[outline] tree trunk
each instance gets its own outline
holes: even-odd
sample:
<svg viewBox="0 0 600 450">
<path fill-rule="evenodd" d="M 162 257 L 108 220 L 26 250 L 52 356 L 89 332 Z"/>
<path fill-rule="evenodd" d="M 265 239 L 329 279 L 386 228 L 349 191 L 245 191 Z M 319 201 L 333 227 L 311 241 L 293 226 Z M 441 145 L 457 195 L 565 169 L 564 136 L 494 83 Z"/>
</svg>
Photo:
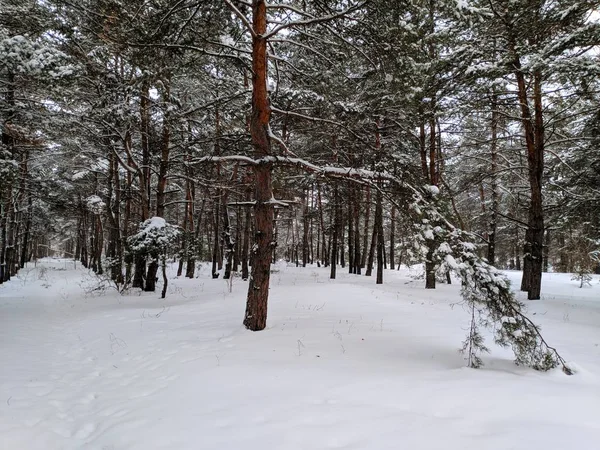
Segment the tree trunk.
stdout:
<svg viewBox="0 0 600 450">
<path fill-rule="evenodd" d="M 348 265 L 350 274 L 354 273 L 355 269 L 354 250 L 354 228 L 353 230 L 354 222 L 354 212 L 352 195 L 353 189 L 349 190 L 348 201 L 347 215 L 348 219 Z"/>
<path fill-rule="evenodd" d="M 241 257 L 242 275 L 242 280 L 247 280 L 249 272 L 248 262 L 249 254 L 250 233 L 251 217 L 251 212 L 250 208 L 246 208 L 244 224 L 243 240 Z M 249 201 L 250 199 L 250 193 L 249 191 L 246 200 Z"/>
<path fill-rule="evenodd" d="M 354 207 L 354 218 L 355 222 L 354 227 L 354 250 L 355 254 L 354 259 L 354 274 L 360 275 L 362 270 L 361 261 L 360 235 L 359 225 L 360 219 L 360 205 L 359 200 L 360 196 L 358 194 L 355 198 Z"/>
<path fill-rule="evenodd" d="M 522 123 L 524 128 L 529 172 L 529 180 L 531 196 L 529 212 L 528 227 L 525 238 L 525 249 L 523 277 L 521 288 L 527 291 L 529 300 L 540 299 L 541 289 L 544 227 L 542 188 L 544 141 L 543 109 L 541 84 L 542 80 L 542 75 L 539 69 L 534 70 L 533 90 L 535 117 L 535 124 L 533 122 L 528 99 L 527 84 L 521 66 L 520 57 L 515 51 L 515 44 L 511 40 L 509 47 L 514 56 L 513 65 L 517 81 L 519 104 L 520 102 Z"/>
<path fill-rule="evenodd" d="M 375 254 L 375 250 L 377 243 L 378 235 L 379 231 L 377 219 L 377 206 L 376 209 L 376 215 L 373 228 L 371 243 L 369 249 L 368 257 L 368 261 L 366 267 L 365 276 L 371 276 L 372 274 L 373 266 Z"/>
<path fill-rule="evenodd" d="M 161 298 L 164 299 L 166 296 L 167 289 L 168 285 L 168 281 L 166 271 L 166 255 L 163 255 L 161 263 L 162 268 L 163 286 L 161 294 Z"/>
<path fill-rule="evenodd" d="M 426 282 L 425 289 L 436 289 L 435 265 L 433 261 L 434 247 L 430 245 L 427 253 L 425 265 L 425 272 Z"/>
<path fill-rule="evenodd" d="M 325 230 L 323 211 L 321 191 L 320 185 L 317 186 L 318 194 L 318 207 L 320 222 L 320 232 L 322 239 L 321 253 L 317 252 L 319 258 L 326 267 L 328 263 L 325 255 L 327 255 L 326 235 Z"/>
<path fill-rule="evenodd" d="M 495 265 L 496 261 L 496 245 L 497 223 L 497 213 L 499 206 L 499 189 L 497 172 L 498 168 L 497 160 L 498 156 L 498 150 L 497 146 L 498 142 L 497 132 L 498 126 L 498 102 L 497 93 L 492 95 L 491 109 L 492 107 L 491 126 L 491 188 L 492 204 L 490 213 L 489 224 L 487 258 L 490 265 Z"/>
<path fill-rule="evenodd" d="M 157 274 L 159 266 L 158 259 L 158 255 L 149 263 L 146 278 L 146 282 L 144 290 L 147 292 L 154 292 L 156 289 Z"/>
<path fill-rule="evenodd" d="M 338 209 L 339 211 L 338 205 L 339 201 L 338 196 L 338 186 L 334 185 L 333 205 L 333 209 L 332 213 L 334 218 L 333 221 L 333 225 L 331 259 L 330 279 L 334 279 L 336 278 L 338 243 L 339 216 Z"/>
<path fill-rule="evenodd" d="M 385 251 L 384 248 L 383 219 L 382 193 L 378 188 L 376 198 L 375 225 L 377 232 L 377 267 L 376 284 L 383 284 L 384 258 Z"/>
<path fill-rule="evenodd" d="M 366 189 L 365 216 L 363 242 L 362 246 L 363 250 L 362 257 L 360 265 L 361 268 L 365 268 L 366 264 L 367 256 L 368 241 L 369 229 L 370 216 L 371 202 L 371 194 L 369 185 Z M 370 275 L 370 273 L 366 273 L 366 275 Z"/>
<path fill-rule="evenodd" d="M 551 236 L 550 229 L 547 229 L 545 233 L 545 239 L 543 251 L 543 272 L 548 272 L 549 268 L 549 248 L 551 240 Z"/>
<path fill-rule="evenodd" d="M 302 260 L 302 266 L 306 267 L 309 257 L 309 241 L 308 237 L 309 229 L 309 214 L 308 197 L 305 193 L 309 190 L 305 190 L 302 198 L 303 202 L 303 239 L 302 246 L 303 244 Z"/>
<path fill-rule="evenodd" d="M 219 238 L 220 216 L 220 198 L 221 200 L 220 192 L 217 192 L 216 199 L 213 212 L 213 236 L 212 263 L 212 278 L 217 279 L 219 275 L 218 270 L 219 246 Z"/>
<path fill-rule="evenodd" d="M 232 237 L 231 232 L 231 227 L 230 220 L 228 212 L 227 203 L 227 196 L 226 194 L 223 203 L 224 204 L 223 209 L 223 240 L 224 250 L 225 268 L 223 276 L 223 279 L 229 279 L 231 276 L 233 257 L 235 241 Z"/>
<path fill-rule="evenodd" d="M 390 249 L 389 253 L 390 265 L 390 269 L 393 270 L 395 269 L 395 231 L 396 213 L 396 209 L 394 205 L 392 205 L 391 211 L 390 234 Z"/>
<path fill-rule="evenodd" d="M 272 163 L 263 162 L 254 166 L 255 178 L 255 244 L 253 249 L 252 272 L 249 284 L 244 324 L 247 328 L 253 331 L 263 330 L 266 326 L 273 237 L 273 207 L 271 200 L 273 196 L 272 187 Z M 265 0 L 252 0 L 252 13 L 254 34 L 252 40 L 252 112 L 250 128 L 255 157 L 259 159 L 269 156 L 271 148 L 270 135 L 270 110 L 267 87 L 268 70 L 267 57 L 267 7 Z"/>
</svg>

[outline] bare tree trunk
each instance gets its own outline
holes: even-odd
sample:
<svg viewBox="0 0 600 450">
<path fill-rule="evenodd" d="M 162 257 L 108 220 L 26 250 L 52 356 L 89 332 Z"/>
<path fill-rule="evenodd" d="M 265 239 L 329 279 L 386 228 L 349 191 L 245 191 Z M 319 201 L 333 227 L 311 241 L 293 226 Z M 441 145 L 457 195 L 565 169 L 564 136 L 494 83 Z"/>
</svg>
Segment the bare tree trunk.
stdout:
<svg viewBox="0 0 600 450">
<path fill-rule="evenodd" d="M 367 186 L 366 191 L 365 214 L 364 231 L 363 240 L 363 244 L 362 246 L 363 250 L 362 257 L 360 265 L 361 268 L 365 268 L 366 264 L 367 256 L 368 241 L 369 227 L 370 216 L 371 202 L 371 195 L 370 188 L 371 187 Z M 365 274 L 370 276 L 370 273 Z"/>
<path fill-rule="evenodd" d="M 499 194 L 498 177 L 497 173 L 498 167 L 497 161 L 498 155 L 498 150 L 497 146 L 498 142 L 497 132 L 498 126 L 498 101 L 497 94 L 493 93 L 491 105 L 492 110 L 491 125 L 491 185 L 492 205 L 490 213 L 490 217 L 488 239 L 488 250 L 487 258 L 490 265 L 495 265 L 496 261 L 496 245 L 497 223 L 497 213 L 499 206 Z"/>
<path fill-rule="evenodd" d="M 522 123 L 524 128 L 529 172 L 529 179 L 531 195 L 529 212 L 528 227 L 525 237 L 525 251 L 523 276 L 521 289 L 527 291 L 529 300 L 539 299 L 541 291 L 544 226 L 542 187 L 542 179 L 544 163 L 543 157 L 544 151 L 544 135 L 542 92 L 541 86 L 542 76 L 540 69 L 534 70 L 533 91 L 535 117 L 533 118 L 530 111 L 526 80 L 521 67 L 520 56 L 516 54 L 514 41 L 510 41 L 509 48 L 514 57 L 513 64 L 517 81 L 519 104 L 520 102 Z"/>
<path fill-rule="evenodd" d="M 271 202 L 272 196 L 272 164 L 265 162 L 254 166 L 255 178 L 255 245 L 253 250 L 252 267 L 252 274 L 250 278 L 244 323 L 247 328 L 253 331 L 263 330 L 266 326 L 272 248 L 273 240 L 273 206 Z M 252 0 L 252 13 L 254 34 L 252 40 L 252 113 L 250 129 L 255 156 L 260 159 L 269 156 L 271 151 L 270 132 L 270 118 L 271 112 L 269 104 L 267 86 L 268 71 L 267 56 L 267 7 L 265 0 Z"/>
<path fill-rule="evenodd" d="M 395 269 L 395 235 L 396 213 L 396 209 L 394 205 L 392 205 L 391 210 L 390 234 L 390 258 L 389 256 L 390 262 L 390 269 L 393 270 Z"/>
<path fill-rule="evenodd" d="M 355 253 L 354 260 L 354 274 L 360 275 L 362 270 L 361 259 L 360 236 L 359 224 L 360 220 L 360 206 L 359 195 L 355 196 L 354 209 L 354 218 L 355 222 L 354 227 L 354 249 Z"/>
<path fill-rule="evenodd" d="M 546 229 L 544 246 L 543 251 L 543 272 L 548 272 L 549 268 L 549 248 L 551 241 L 551 234 L 550 229 Z"/>
<path fill-rule="evenodd" d="M 317 252 L 319 258 L 326 268 L 328 263 L 326 255 L 327 255 L 326 235 L 325 230 L 323 211 L 321 191 L 320 185 L 317 186 L 318 194 L 318 208 L 320 220 L 320 233 L 322 238 L 322 242 L 321 253 Z"/>
<path fill-rule="evenodd" d="M 365 275 L 370 277 L 372 274 L 373 266 L 375 254 L 375 250 L 377 243 L 378 236 L 379 230 L 378 223 L 378 219 L 377 215 L 378 211 L 377 205 L 376 208 L 375 217 L 372 235 L 371 244 L 369 248 L 368 261 L 366 266 L 366 270 Z"/>
<path fill-rule="evenodd" d="M 149 139 L 150 135 L 150 104 L 149 93 L 150 85 L 148 80 L 143 80 L 140 96 L 140 126 L 142 157 L 142 167 L 138 169 L 138 174 L 140 194 L 140 222 L 143 222 L 149 218 L 150 212 L 150 202 L 151 164 L 151 160 Z M 146 255 L 142 254 L 135 254 L 135 266 L 132 287 L 144 288 L 144 282 L 147 278 L 146 273 Z"/>
<path fill-rule="evenodd" d="M 220 214 L 220 202 L 221 196 L 218 190 L 216 197 L 213 213 L 213 237 L 212 264 L 212 278 L 215 279 L 219 277 L 218 269 L 219 247 L 219 242 Z"/>
<path fill-rule="evenodd" d="M 249 254 L 250 233 L 251 217 L 251 212 L 250 208 L 247 208 L 245 213 L 244 228 L 242 250 L 241 258 L 242 272 L 242 279 L 247 281 L 249 272 L 248 262 Z M 250 192 L 248 191 L 246 200 L 250 202 Z"/>
<path fill-rule="evenodd" d="M 308 248 L 309 242 L 308 238 L 309 226 L 309 211 L 307 195 L 306 196 L 307 189 L 303 195 L 303 239 L 302 266 L 306 267 L 309 257 L 309 246 Z"/>
<path fill-rule="evenodd" d="M 376 284 L 383 284 L 384 257 L 385 253 L 384 248 L 383 219 L 382 193 L 378 188 L 376 196 L 375 227 L 377 230 L 377 265 Z"/>
<path fill-rule="evenodd" d="M 170 129 L 168 107 L 167 103 L 167 110 L 164 113 L 163 125 L 161 141 L 161 157 L 159 165 L 159 170 L 156 197 L 156 217 L 164 217 L 165 212 L 167 177 L 169 168 L 170 146 Z M 159 258 L 164 257 L 161 255 L 155 255 L 149 265 L 146 280 L 145 291 L 150 292 L 154 292 L 156 288 L 156 282 L 159 265 Z M 170 93 L 169 80 L 165 80 L 166 87 L 164 93 L 164 103 L 170 102 Z"/>
<path fill-rule="evenodd" d="M 347 215 L 348 219 L 348 265 L 350 274 L 354 273 L 355 269 L 355 265 L 354 244 L 354 212 L 352 195 L 353 189 L 349 190 L 348 201 Z"/>
<path fill-rule="evenodd" d="M 163 286 L 161 294 L 161 298 L 165 299 L 167 290 L 168 284 L 168 280 L 166 272 L 166 255 L 163 255 L 162 258 L 161 262 L 162 270 Z"/>
<path fill-rule="evenodd" d="M 339 215 L 338 210 L 338 205 L 339 201 L 338 196 L 338 186 L 334 184 L 333 201 L 333 208 L 332 215 L 333 213 L 332 241 L 331 260 L 330 279 L 335 279 L 336 277 L 337 262 L 338 244 Z"/>
<path fill-rule="evenodd" d="M 229 279 L 231 276 L 233 257 L 234 248 L 235 242 L 231 234 L 231 227 L 230 220 L 228 212 L 227 203 L 227 195 L 225 195 L 223 211 L 223 236 L 224 250 L 225 268 L 223 276 L 223 279 Z"/>
</svg>

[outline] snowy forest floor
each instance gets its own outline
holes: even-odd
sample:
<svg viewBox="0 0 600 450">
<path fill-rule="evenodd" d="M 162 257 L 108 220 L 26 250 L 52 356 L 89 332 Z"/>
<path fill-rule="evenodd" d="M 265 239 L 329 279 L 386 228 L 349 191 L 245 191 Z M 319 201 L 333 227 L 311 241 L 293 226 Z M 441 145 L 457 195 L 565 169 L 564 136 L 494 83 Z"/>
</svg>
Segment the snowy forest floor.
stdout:
<svg viewBox="0 0 600 450">
<path fill-rule="evenodd" d="M 46 259 L 24 269 L 19 277 L 0 286 L 0 449 L 98 449 L 102 450 L 195 449 L 404 449 L 459 450 L 556 449 L 597 450 L 600 446 L 600 279 L 595 275 L 591 287 L 580 289 L 568 274 L 544 274 L 542 301 L 527 302 L 529 316 L 542 326 L 543 335 L 578 371 L 570 378 L 558 370 L 546 374 L 513 365 L 510 349 L 497 348 L 489 338 L 490 354 L 484 355 L 484 369 L 468 369 L 459 350 L 468 328 L 470 315 L 460 302 L 459 285 L 441 285 L 434 291 L 426 291 L 415 270 L 385 271 L 385 285 L 375 286 L 374 277 L 352 276 L 339 269 L 337 281 L 328 279 L 328 269 L 276 266 L 272 279 L 268 328 L 255 334 L 242 328 L 247 283 L 235 278 L 231 294 L 224 279 L 211 280 L 206 266 L 195 280 L 170 277 L 167 299 L 159 300 L 159 293 L 133 293 L 123 297 L 114 290 L 92 291 L 99 281 L 71 261 Z M 517 286 L 520 273 L 507 273 Z"/>
</svg>

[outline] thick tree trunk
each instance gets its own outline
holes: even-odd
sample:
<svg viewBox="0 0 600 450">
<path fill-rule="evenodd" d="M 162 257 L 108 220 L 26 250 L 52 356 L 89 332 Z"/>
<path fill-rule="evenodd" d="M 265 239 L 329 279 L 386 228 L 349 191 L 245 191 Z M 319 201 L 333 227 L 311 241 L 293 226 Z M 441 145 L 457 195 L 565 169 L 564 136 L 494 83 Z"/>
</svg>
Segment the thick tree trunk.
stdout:
<svg viewBox="0 0 600 450">
<path fill-rule="evenodd" d="M 432 246 L 429 246 L 429 249 L 427 253 L 425 265 L 425 272 L 426 282 L 425 289 L 436 289 L 435 265 L 433 261 L 433 257 L 434 251 Z"/>
<path fill-rule="evenodd" d="M 528 226 L 525 238 L 525 250 L 523 278 L 521 288 L 528 292 L 528 299 L 532 300 L 539 299 L 541 294 L 544 224 L 542 189 L 542 179 L 544 163 L 543 157 L 544 151 L 544 140 L 545 136 L 543 118 L 542 89 L 541 90 L 542 76 L 540 69 L 534 70 L 533 91 L 535 118 L 532 117 L 528 99 L 527 84 L 521 66 L 520 57 L 515 52 L 514 42 L 510 42 L 510 50 L 514 55 L 513 65 L 517 81 L 519 104 L 520 102 L 522 123 L 524 128 L 529 172 L 529 180 L 531 197 L 530 202 Z"/>
<path fill-rule="evenodd" d="M 152 260 L 148 266 L 146 277 L 145 292 L 154 292 L 156 289 L 157 274 L 159 266 L 158 256 Z"/>
<path fill-rule="evenodd" d="M 252 266 L 252 272 L 249 284 L 244 324 L 249 329 L 253 331 L 263 330 L 266 326 L 273 238 L 273 207 L 271 200 L 273 196 L 272 187 L 272 164 L 267 162 L 261 162 L 254 167 L 255 177 L 255 202 L 254 212 L 255 220 L 255 244 L 253 249 Z M 269 156 L 271 148 L 270 133 L 270 118 L 271 112 L 269 104 L 267 86 L 268 71 L 267 58 L 267 40 L 265 36 L 267 29 L 267 12 L 265 0 L 252 0 L 253 29 L 254 33 L 252 40 L 252 114 L 250 128 L 255 157 L 259 159 Z"/>
</svg>

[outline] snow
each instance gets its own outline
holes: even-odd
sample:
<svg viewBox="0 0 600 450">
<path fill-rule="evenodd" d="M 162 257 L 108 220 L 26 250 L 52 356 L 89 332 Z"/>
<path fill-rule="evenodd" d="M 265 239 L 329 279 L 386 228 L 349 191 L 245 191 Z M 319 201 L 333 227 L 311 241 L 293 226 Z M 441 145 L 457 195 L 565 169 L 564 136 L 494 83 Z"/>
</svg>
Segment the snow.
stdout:
<svg viewBox="0 0 600 450">
<path fill-rule="evenodd" d="M 99 196 L 95 195 L 91 195 L 85 199 L 86 204 L 88 209 L 95 214 L 99 214 L 103 212 L 103 211 L 106 207 L 106 204 Z"/>
<path fill-rule="evenodd" d="M 272 276 L 268 329 L 253 334 L 242 327 L 247 283 L 235 277 L 231 294 L 226 282 L 210 279 L 210 266 L 204 265 L 197 279 L 170 279 L 167 299 L 159 300 L 159 293 L 132 293 L 123 297 L 114 290 L 93 290 L 99 282 L 72 260 L 47 260 L 28 265 L 13 281 L 0 285 L 0 448 L 5 449 L 395 449 L 469 450 L 542 449 L 596 450 L 600 441 L 600 279 L 595 275 L 591 286 L 580 290 L 569 274 L 543 274 L 543 300 L 527 303 L 530 318 L 542 325 L 544 337 L 564 355 L 578 373 L 570 378 L 558 370 L 546 374 L 513 365 L 509 349 L 495 348 L 488 338 L 491 354 L 483 355 L 484 369 L 468 369 L 458 351 L 469 325 L 470 313 L 460 304 L 459 285 L 439 285 L 437 290 L 424 290 L 415 270 L 385 271 L 385 285 L 375 286 L 373 277 L 349 275 L 338 269 L 338 280 L 328 280 L 328 268 L 297 268 L 279 264 Z M 513 282 L 520 280 L 516 272 L 506 272 Z"/>
<path fill-rule="evenodd" d="M 424 188 L 427 191 L 433 196 L 435 197 L 435 196 L 439 195 L 440 192 L 438 187 L 434 185 L 425 185 Z"/>
<path fill-rule="evenodd" d="M 144 224 L 144 229 L 147 230 L 156 229 L 160 229 L 165 228 L 167 224 L 165 218 L 155 216 L 148 219 L 147 223 Z"/>
</svg>

